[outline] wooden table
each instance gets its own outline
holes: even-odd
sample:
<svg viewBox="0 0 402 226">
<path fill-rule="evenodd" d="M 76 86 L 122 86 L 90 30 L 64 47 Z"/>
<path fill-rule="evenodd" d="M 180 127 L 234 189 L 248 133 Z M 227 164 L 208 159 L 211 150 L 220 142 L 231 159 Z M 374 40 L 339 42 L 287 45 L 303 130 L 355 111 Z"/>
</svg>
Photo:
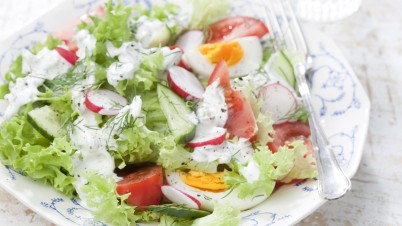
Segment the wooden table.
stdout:
<svg viewBox="0 0 402 226">
<path fill-rule="evenodd" d="M 339 200 L 329 202 L 298 224 L 302 226 L 321 225 L 402 225 L 402 201 L 399 197 L 402 193 L 402 135 L 402 79 L 402 0 L 365 0 L 359 12 L 343 21 L 327 24 L 316 24 L 323 32 L 331 36 L 339 46 L 351 64 L 372 101 L 371 119 L 363 157 L 360 168 L 356 175 L 352 180 L 353 186 L 352 191 L 345 197 Z M 51 8 L 63 0 L 21 0 L 17 2 L 12 0 L 2 0 L 0 4 L 0 40 L 17 29 L 29 20 Z M 0 225 L 23 225 L 28 226 L 53 225 L 46 220 L 34 213 L 4 191 L 0 189 Z"/>
</svg>

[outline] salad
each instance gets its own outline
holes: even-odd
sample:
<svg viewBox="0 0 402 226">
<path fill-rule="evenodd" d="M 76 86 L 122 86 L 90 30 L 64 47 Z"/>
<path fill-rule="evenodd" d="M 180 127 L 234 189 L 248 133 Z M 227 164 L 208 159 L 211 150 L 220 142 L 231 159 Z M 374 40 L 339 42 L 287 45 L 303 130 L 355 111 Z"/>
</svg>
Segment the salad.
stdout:
<svg viewBox="0 0 402 226">
<path fill-rule="evenodd" d="M 90 15 L 83 16 L 75 28 L 48 37 L 46 41 L 22 52 L 14 61 L 5 77 L 7 83 L 0 86 L 0 98 L 5 107 L 1 120 L 0 141 L 0 157 L 2 164 L 22 172 L 33 179 L 50 185 L 62 193 L 81 200 L 82 205 L 92 210 L 96 219 L 112 225 L 129 225 L 134 223 L 159 221 L 161 225 L 239 225 L 239 212 L 253 207 L 264 201 L 281 185 L 318 176 L 309 140 L 310 132 L 306 119 L 308 113 L 300 102 L 288 51 L 275 51 L 270 44 L 269 28 L 258 18 L 230 15 L 230 1 L 188 0 L 176 5 L 169 3 L 149 10 L 140 5 L 130 6 L 110 1 Z"/>
</svg>

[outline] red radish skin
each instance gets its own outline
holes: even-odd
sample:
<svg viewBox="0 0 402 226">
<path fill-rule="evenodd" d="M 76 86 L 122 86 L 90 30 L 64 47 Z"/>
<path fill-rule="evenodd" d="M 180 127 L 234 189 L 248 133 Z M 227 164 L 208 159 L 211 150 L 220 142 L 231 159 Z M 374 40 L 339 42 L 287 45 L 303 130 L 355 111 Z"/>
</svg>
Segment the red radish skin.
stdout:
<svg viewBox="0 0 402 226">
<path fill-rule="evenodd" d="M 214 127 L 206 130 L 202 129 L 199 128 L 201 127 L 197 127 L 196 134 L 193 140 L 189 141 L 187 145 L 192 148 L 200 147 L 208 145 L 218 145 L 222 144 L 225 140 L 226 136 L 226 129 L 219 127 Z"/>
<path fill-rule="evenodd" d="M 177 66 L 181 67 L 189 71 L 191 70 L 189 66 L 184 62 L 183 58 L 184 52 L 182 48 L 178 46 L 174 46 L 176 45 L 170 47 L 169 46 L 170 50 L 175 50 L 173 49 L 179 48 L 182 54 L 182 56 Z"/>
<path fill-rule="evenodd" d="M 196 77 L 195 75 L 183 68 L 178 66 L 174 66 L 169 69 L 167 79 L 169 85 L 174 92 L 183 98 L 187 100 L 201 100 L 205 91 L 201 83 Z"/>
<path fill-rule="evenodd" d="M 189 208 L 196 209 L 200 209 L 201 205 L 201 203 L 199 200 L 192 196 L 172 186 L 168 185 L 163 185 L 161 188 L 163 195 L 171 201 L 175 203 L 180 205 L 182 204 Z"/>
<path fill-rule="evenodd" d="M 103 115 L 117 115 L 122 108 L 127 105 L 127 100 L 123 97 L 116 93 L 112 91 L 103 89 L 98 89 L 100 90 L 92 90 L 86 93 L 85 104 L 88 109 L 93 112 Z"/>
<path fill-rule="evenodd" d="M 70 50 L 67 50 L 63 48 L 59 47 L 55 47 L 55 49 L 61 57 L 62 57 L 68 62 L 72 65 L 75 65 L 78 58 L 75 52 Z"/>
<path fill-rule="evenodd" d="M 175 46 L 176 46 L 180 47 L 183 52 L 183 53 L 179 66 L 180 66 L 187 69 L 187 70 L 191 70 L 191 68 L 186 61 L 186 56 L 185 54 L 196 49 L 203 44 L 205 39 L 204 32 L 200 30 L 189 30 L 179 37 L 175 44 Z"/>
<path fill-rule="evenodd" d="M 285 86 L 277 82 L 275 83 L 268 84 L 261 89 L 259 93 L 260 98 L 262 98 L 262 112 L 270 111 L 272 113 L 272 117 L 275 122 L 281 121 L 293 113 L 297 111 L 297 99 L 294 92 Z"/>
</svg>

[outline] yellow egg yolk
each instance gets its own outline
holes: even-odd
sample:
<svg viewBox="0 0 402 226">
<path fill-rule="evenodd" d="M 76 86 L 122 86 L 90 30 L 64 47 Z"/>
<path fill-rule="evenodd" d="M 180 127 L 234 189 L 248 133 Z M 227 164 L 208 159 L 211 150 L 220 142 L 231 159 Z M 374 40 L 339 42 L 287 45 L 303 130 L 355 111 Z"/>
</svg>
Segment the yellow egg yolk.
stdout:
<svg viewBox="0 0 402 226">
<path fill-rule="evenodd" d="M 224 182 L 222 179 L 223 172 L 220 172 L 211 174 L 192 170 L 187 173 L 183 172 L 179 173 L 181 178 L 185 184 L 202 190 L 214 192 L 221 192 L 227 189 L 228 187 Z"/>
<path fill-rule="evenodd" d="M 218 64 L 221 60 L 224 60 L 227 64 L 228 66 L 232 66 L 237 64 L 243 57 L 244 53 L 242 48 L 239 43 L 240 42 L 234 41 L 230 41 L 232 42 L 218 43 L 201 45 L 199 48 L 200 53 L 206 57 L 210 63 L 214 64 Z"/>
</svg>

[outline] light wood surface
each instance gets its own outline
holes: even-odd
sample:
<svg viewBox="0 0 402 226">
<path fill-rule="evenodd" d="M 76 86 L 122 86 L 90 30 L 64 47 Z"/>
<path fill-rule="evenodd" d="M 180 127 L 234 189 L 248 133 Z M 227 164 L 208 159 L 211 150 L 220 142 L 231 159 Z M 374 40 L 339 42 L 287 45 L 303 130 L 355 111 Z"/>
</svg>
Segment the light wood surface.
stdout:
<svg viewBox="0 0 402 226">
<path fill-rule="evenodd" d="M 363 157 L 360 168 L 356 175 L 352 180 L 353 186 L 352 191 L 345 197 L 339 200 L 329 202 L 298 224 L 300 226 L 325 225 L 402 225 L 402 200 L 400 196 L 402 192 L 402 119 L 402 0 L 364 0 L 359 12 L 344 20 L 328 24 L 315 24 L 319 29 L 333 38 L 348 59 L 371 99 L 372 105 L 370 124 Z M 45 12 L 63 0 L 1 0 L 0 5 L 0 40 L 20 27 L 28 21 Z M 0 188 L 0 225 L 7 225 L 44 226 L 53 225 L 24 206 Z"/>
</svg>

